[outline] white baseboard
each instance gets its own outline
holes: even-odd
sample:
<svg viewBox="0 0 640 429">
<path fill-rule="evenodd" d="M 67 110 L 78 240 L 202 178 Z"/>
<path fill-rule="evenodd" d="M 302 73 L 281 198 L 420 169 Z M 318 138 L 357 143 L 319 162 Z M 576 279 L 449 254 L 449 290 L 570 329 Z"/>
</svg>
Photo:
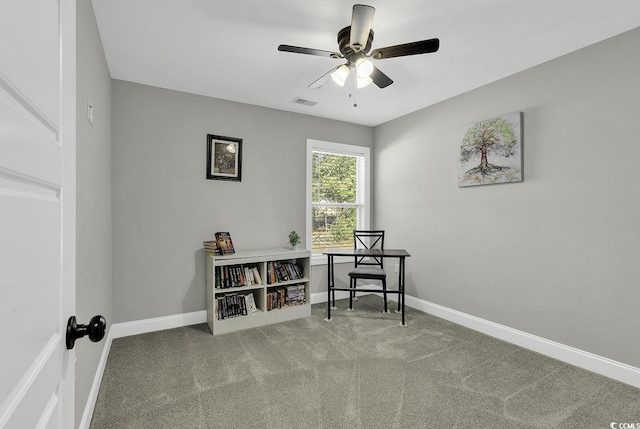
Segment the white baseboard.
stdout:
<svg viewBox="0 0 640 429">
<path fill-rule="evenodd" d="M 406 305 L 413 308 L 511 343 L 551 357 L 572 365 L 594 372 L 636 387 L 640 388 L 640 369 L 632 366 L 559 343 L 521 331 L 505 326 L 411 296 L 406 296 Z"/>
<path fill-rule="evenodd" d="M 175 315 L 142 320 L 132 322 L 116 323 L 111 325 L 106 338 L 105 346 L 99 362 L 93 382 L 78 429 L 89 429 L 97 398 L 113 339 L 118 338 L 145 333 L 203 323 L 207 322 L 207 312 L 204 310 L 196 312 Z"/>
<path fill-rule="evenodd" d="M 96 403 L 98 394 L 106 365 L 107 360 L 113 339 L 112 335 L 113 329 L 113 325 L 109 330 L 106 337 L 104 346 L 99 363 L 98 364 L 92 385 L 78 429 L 89 429 Z"/>
<path fill-rule="evenodd" d="M 114 324 L 110 327 L 113 334 L 113 339 L 117 338 L 162 330 L 188 326 L 207 322 L 207 313 L 205 309 L 201 311 L 174 315 L 121 323 Z"/>
</svg>

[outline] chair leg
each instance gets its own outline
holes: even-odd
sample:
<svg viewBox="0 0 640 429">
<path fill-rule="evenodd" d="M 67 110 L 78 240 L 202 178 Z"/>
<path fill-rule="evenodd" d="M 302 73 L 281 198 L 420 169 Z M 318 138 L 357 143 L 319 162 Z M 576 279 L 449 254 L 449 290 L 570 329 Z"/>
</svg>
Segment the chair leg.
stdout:
<svg viewBox="0 0 640 429">
<path fill-rule="evenodd" d="M 382 282 L 383 291 L 384 303 L 384 313 L 388 313 L 387 292 L 386 294 L 387 287 L 386 289 L 386 279 L 383 279 Z"/>
<path fill-rule="evenodd" d="M 352 285 L 353 291 L 350 291 L 350 293 L 352 296 L 354 301 L 358 300 L 357 299 L 356 292 L 356 284 L 357 278 L 353 278 L 353 287 Z"/>
<path fill-rule="evenodd" d="M 349 310 L 353 310 L 353 298 L 355 294 L 356 293 L 352 290 L 356 288 L 355 287 L 356 279 L 352 277 L 350 279 L 349 304 Z"/>
<path fill-rule="evenodd" d="M 336 291 L 332 290 L 332 306 L 335 310 L 335 292 Z"/>
</svg>

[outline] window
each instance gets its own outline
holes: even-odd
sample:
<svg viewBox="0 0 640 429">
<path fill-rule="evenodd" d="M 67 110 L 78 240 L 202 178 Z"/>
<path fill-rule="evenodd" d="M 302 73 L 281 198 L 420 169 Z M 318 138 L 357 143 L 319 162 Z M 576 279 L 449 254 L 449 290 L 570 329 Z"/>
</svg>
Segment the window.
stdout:
<svg viewBox="0 0 640 429">
<path fill-rule="evenodd" d="M 312 263 L 325 263 L 326 259 L 321 254 L 326 248 L 344 247 L 353 248 L 353 229 L 369 229 L 369 148 L 365 147 L 312 140 L 307 140 L 307 222 L 306 241 L 310 246 L 313 256 Z"/>
</svg>

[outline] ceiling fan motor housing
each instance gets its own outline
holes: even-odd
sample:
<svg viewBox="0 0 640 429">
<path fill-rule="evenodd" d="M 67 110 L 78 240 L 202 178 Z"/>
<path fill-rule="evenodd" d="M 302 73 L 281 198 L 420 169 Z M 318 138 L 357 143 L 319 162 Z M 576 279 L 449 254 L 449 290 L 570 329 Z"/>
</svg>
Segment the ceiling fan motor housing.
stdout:
<svg viewBox="0 0 640 429">
<path fill-rule="evenodd" d="M 370 30 L 366 45 L 361 51 L 357 52 L 352 49 L 350 45 L 350 41 L 351 25 L 342 29 L 338 34 L 337 38 L 339 50 L 344 56 L 348 61 L 350 65 L 354 65 L 356 60 L 360 58 L 365 56 L 370 50 L 372 45 L 374 34 L 373 30 Z"/>
</svg>

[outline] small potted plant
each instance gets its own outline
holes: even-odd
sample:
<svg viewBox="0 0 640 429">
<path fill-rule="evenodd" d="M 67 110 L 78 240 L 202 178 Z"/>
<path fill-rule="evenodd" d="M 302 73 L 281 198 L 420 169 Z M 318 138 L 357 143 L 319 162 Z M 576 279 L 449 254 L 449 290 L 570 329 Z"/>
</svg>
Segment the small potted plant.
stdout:
<svg viewBox="0 0 640 429">
<path fill-rule="evenodd" d="M 288 236 L 288 242 L 290 245 L 292 250 L 296 250 L 298 245 L 301 241 L 300 237 L 296 231 L 291 231 Z"/>
</svg>

